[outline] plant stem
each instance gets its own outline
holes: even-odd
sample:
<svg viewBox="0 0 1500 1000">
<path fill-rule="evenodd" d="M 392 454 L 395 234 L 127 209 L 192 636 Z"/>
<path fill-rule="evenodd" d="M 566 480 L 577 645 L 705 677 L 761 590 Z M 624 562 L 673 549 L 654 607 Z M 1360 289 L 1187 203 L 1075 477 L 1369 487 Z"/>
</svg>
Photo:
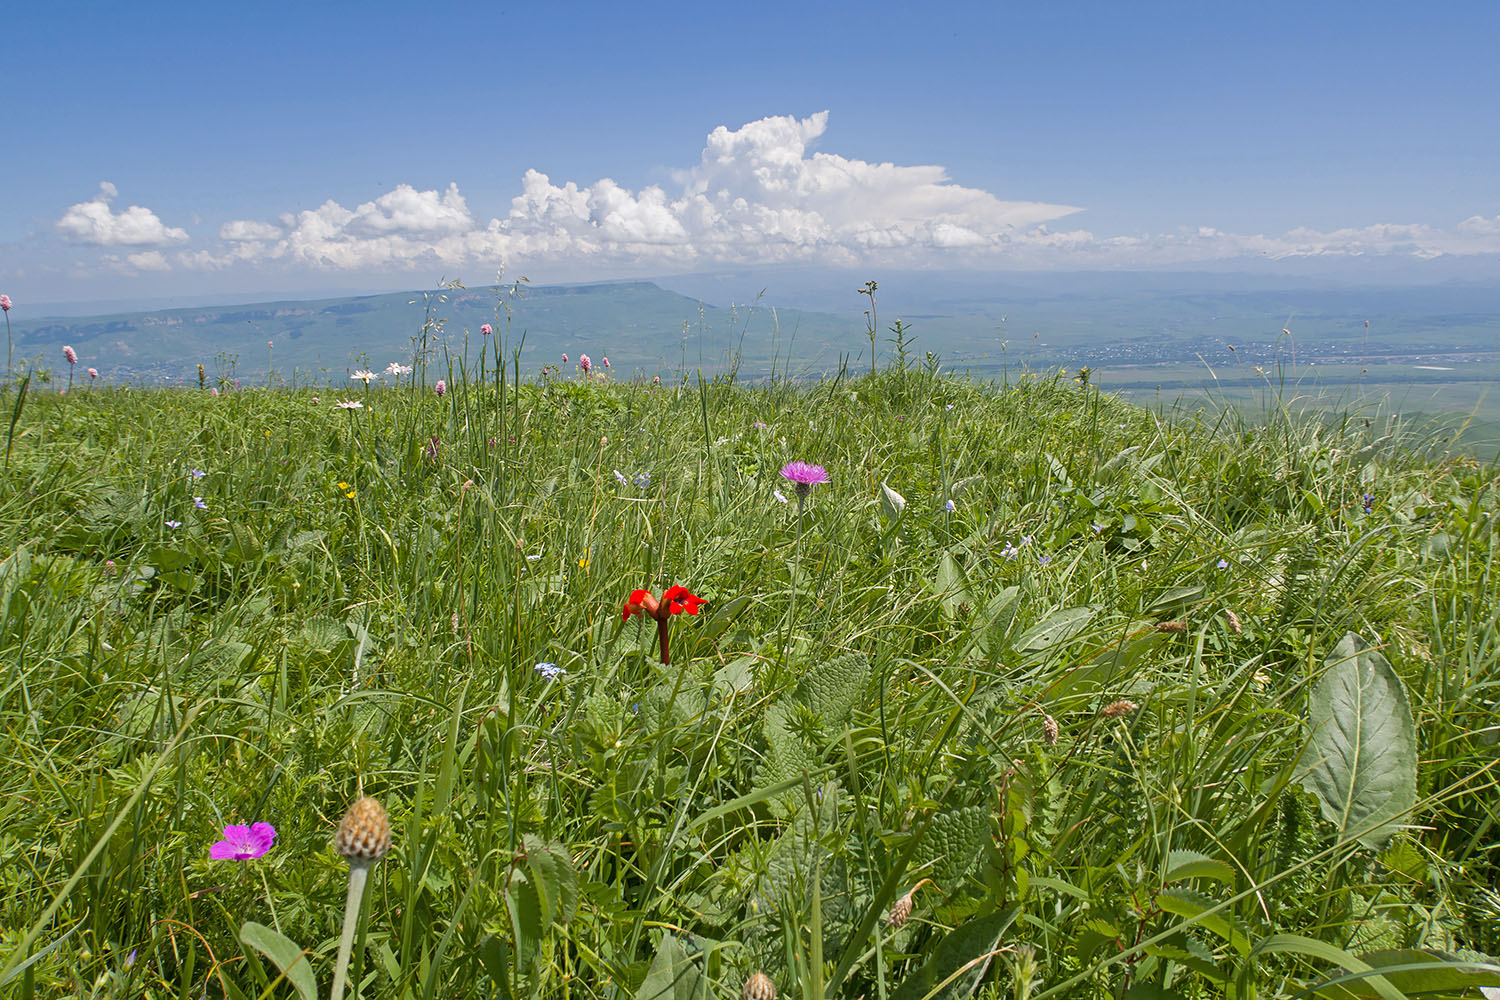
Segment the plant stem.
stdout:
<svg viewBox="0 0 1500 1000">
<path fill-rule="evenodd" d="M 331 1000 L 342 1000 L 347 970 L 357 926 L 362 897 L 372 862 L 367 859 L 350 859 L 348 891 L 339 949 L 330 996 Z M 358 996 L 358 983 L 355 988 Z"/>
</svg>

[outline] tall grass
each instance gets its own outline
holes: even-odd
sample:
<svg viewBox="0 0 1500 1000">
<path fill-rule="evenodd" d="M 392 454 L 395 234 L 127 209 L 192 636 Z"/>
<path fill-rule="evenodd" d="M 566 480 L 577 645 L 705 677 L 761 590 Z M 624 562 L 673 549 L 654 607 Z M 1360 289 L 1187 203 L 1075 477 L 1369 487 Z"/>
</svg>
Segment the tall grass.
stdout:
<svg viewBox="0 0 1500 1000">
<path fill-rule="evenodd" d="M 296 996 L 297 976 L 243 931 L 250 921 L 305 950 L 320 990 L 329 984 L 345 894 L 345 863 L 329 847 L 340 815 L 362 793 L 389 809 L 396 844 L 370 877 L 349 984 L 362 997 L 733 995 L 759 970 L 786 996 L 920 997 L 942 988 L 999 996 L 1292 996 L 1392 949 L 1500 952 L 1500 896 L 1496 896 L 1497 486 L 1493 467 L 1427 455 L 1393 417 L 1353 421 L 1150 413 L 1054 375 L 989 386 L 942 374 L 935 360 L 811 384 L 519 376 L 497 345 L 487 369 L 445 362 L 448 393 L 372 387 L 349 412 L 315 389 L 229 392 L 117 389 L 27 399 L 0 494 L 0 789 L 0 979 L 14 996 Z M 1309 690 L 1337 639 L 1351 630 L 1383 648 L 1408 690 L 1420 743 L 1419 802 L 1408 827 L 1379 852 L 1338 837 L 1297 779 Z M 701 615 L 674 619 L 671 666 L 653 655 L 654 624 L 620 620 L 627 593 L 683 583 L 708 601 Z M 276 847 L 254 862 L 209 861 L 221 826 L 263 820 L 278 827 Z M 829 469 L 803 515 L 774 497 L 781 465 L 798 458 Z M 890 908 L 922 879 L 904 920 Z"/>
</svg>

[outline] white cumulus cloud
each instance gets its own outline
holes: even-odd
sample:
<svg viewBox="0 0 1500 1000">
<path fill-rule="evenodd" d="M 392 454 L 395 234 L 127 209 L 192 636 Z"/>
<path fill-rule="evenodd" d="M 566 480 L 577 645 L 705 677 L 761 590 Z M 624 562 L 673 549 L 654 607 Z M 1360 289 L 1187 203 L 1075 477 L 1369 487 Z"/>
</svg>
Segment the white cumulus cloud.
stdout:
<svg viewBox="0 0 1500 1000">
<path fill-rule="evenodd" d="M 447 270 L 468 266 L 525 266 L 538 262 L 583 263 L 605 274 L 611 269 L 689 267 L 701 264 L 801 262 L 869 266 L 1130 267 L 1172 266 L 1247 256 L 1396 255 L 1424 258 L 1447 254 L 1500 253 L 1500 220 L 1476 216 L 1448 228 L 1385 224 L 1329 231 L 1297 229 L 1277 235 L 1229 233 L 1207 226 L 1157 234 L 1099 235 L 1084 229 L 1055 229 L 1055 223 L 1082 210 L 1072 205 L 1008 199 L 954 182 L 942 166 L 869 162 L 815 149 L 829 128 L 827 111 L 806 117 L 772 116 L 733 129 L 722 125 L 709 132 L 695 163 L 672 173 L 670 183 L 633 190 L 607 177 L 583 184 L 527 170 L 504 218 L 476 219 L 455 183 L 433 191 L 403 184 L 350 210 L 331 198 L 315 209 L 283 213 L 276 222 L 237 220 L 221 225 L 219 247 L 180 252 L 177 264 L 200 270 L 270 262 L 328 270 Z M 167 230 L 144 208 L 111 215 L 107 204 L 114 190 L 105 185 L 96 200 L 73 207 L 58 228 L 81 235 L 109 231 L 118 245 L 122 220 L 138 212 L 143 239 L 131 245 L 157 245 L 186 238 L 182 230 Z"/>
<path fill-rule="evenodd" d="M 66 238 L 74 242 L 105 246 L 136 247 L 159 247 L 187 241 L 188 233 L 180 228 L 166 226 L 154 212 L 142 206 L 132 205 L 118 213 L 112 211 L 109 203 L 118 194 L 115 185 L 102 181 L 99 193 L 94 199 L 72 205 L 56 223 L 57 230 Z"/>
</svg>

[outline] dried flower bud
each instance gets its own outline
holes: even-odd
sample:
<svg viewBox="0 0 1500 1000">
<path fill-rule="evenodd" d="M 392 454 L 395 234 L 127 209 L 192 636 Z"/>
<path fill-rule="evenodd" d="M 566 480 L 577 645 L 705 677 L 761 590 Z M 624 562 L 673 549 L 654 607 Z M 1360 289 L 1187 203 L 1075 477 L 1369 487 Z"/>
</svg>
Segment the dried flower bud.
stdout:
<svg viewBox="0 0 1500 1000">
<path fill-rule="evenodd" d="M 386 811 L 376 799 L 367 796 L 356 801 L 348 810 L 340 823 L 335 839 L 335 847 L 341 855 L 353 862 L 357 860 L 379 861 L 389 851 L 391 844 L 391 829 Z"/>
<path fill-rule="evenodd" d="M 888 924 L 893 930 L 900 929 L 909 919 L 914 907 L 912 893 L 908 892 L 894 903 L 888 917 Z"/>
<path fill-rule="evenodd" d="M 1055 746 L 1059 738 L 1059 726 L 1055 718 L 1049 715 L 1044 715 L 1043 722 L 1043 733 L 1045 742 L 1049 746 Z"/>
<path fill-rule="evenodd" d="M 775 1000 L 777 993 L 773 982 L 763 971 L 757 971 L 750 976 L 744 984 L 743 993 L 744 1000 Z"/>
<path fill-rule="evenodd" d="M 1241 622 L 1239 616 L 1232 610 L 1226 609 L 1226 616 L 1230 628 L 1236 635 L 1240 635 L 1243 631 Z"/>
<path fill-rule="evenodd" d="M 1123 699 L 1105 706 L 1100 713 L 1103 718 L 1113 719 L 1123 716 L 1138 709 L 1138 705 L 1132 701 Z"/>
<path fill-rule="evenodd" d="M 1155 624 L 1154 629 L 1159 632 L 1173 634 L 1184 634 L 1188 631 L 1186 623 L 1179 621 L 1166 621 Z"/>
<path fill-rule="evenodd" d="M 455 612 L 451 614 L 450 624 L 451 630 L 454 635 L 458 634 L 460 621 L 459 614 Z"/>
</svg>

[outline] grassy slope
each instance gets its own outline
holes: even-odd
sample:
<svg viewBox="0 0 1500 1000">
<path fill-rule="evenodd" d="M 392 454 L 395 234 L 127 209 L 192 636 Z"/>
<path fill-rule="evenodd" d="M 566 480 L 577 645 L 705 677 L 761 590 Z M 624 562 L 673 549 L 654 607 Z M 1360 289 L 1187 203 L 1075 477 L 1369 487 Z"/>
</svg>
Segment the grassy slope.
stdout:
<svg viewBox="0 0 1500 1000">
<path fill-rule="evenodd" d="M 1185 932 L 1157 894 L 1184 849 L 1220 862 L 1186 884 L 1217 902 L 1251 940 L 1289 931 L 1356 953 L 1397 945 L 1496 950 L 1493 697 L 1500 675 L 1494 471 L 1466 459 L 1428 458 L 1396 421 L 1175 424 L 1062 380 L 1030 379 L 1001 390 L 926 373 L 892 372 L 798 388 L 559 381 L 481 389 L 448 372 L 452 393 L 371 391 L 365 411 L 339 412 L 306 392 L 111 391 L 32 396 L 22 415 L 0 498 L 0 749 L 0 965 L 33 928 L 35 947 L 71 935 L 24 974 L 38 995 L 255 995 L 275 970 L 235 938 L 243 920 L 272 925 L 307 949 L 326 988 L 343 900 L 343 865 L 327 846 L 339 814 L 361 787 L 390 807 L 398 843 L 374 874 L 363 973 L 366 997 L 492 995 L 496 976 L 524 995 L 630 996 L 655 955 L 683 948 L 726 997 L 758 967 L 789 995 L 815 995 L 835 976 L 841 996 L 886 996 L 933 952 L 945 927 L 1019 905 L 989 988 L 1010 991 L 1013 964 L 1033 960 L 1039 995 L 1117 995 L 1125 982 L 1169 982 L 1184 995 L 1219 995 L 1201 971 L 1213 967 L 1286 997 L 1331 968 L 1293 952 L 1247 957 L 1221 919 Z M 1380 854 L 1335 842 L 1312 797 L 1286 782 L 1303 740 L 1306 692 L 1337 639 L 1350 629 L 1382 645 L 1410 692 L 1421 748 L 1419 830 Z M 684 583 L 709 602 L 700 616 L 675 620 L 672 666 L 654 662 L 650 629 L 619 618 L 626 593 Z M 272 821 L 277 845 L 259 862 L 209 862 L 221 825 Z M 796 457 L 828 467 L 800 522 L 778 467 Z M 577 867 L 577 905 L 537 867 L 550 842 Z M 897 931 L 878 918 L 923 877 L 912 919 Z M 1112 719 L 1100 710 L 1126 698 L 1140 707 Z M 533 668 L 544 660 L 568 671 L 550 683 Z M 893 523 L 882 482 L 906 500 Z M 548 909 L 570 922 L 541 931 Z"/>
</svg>

